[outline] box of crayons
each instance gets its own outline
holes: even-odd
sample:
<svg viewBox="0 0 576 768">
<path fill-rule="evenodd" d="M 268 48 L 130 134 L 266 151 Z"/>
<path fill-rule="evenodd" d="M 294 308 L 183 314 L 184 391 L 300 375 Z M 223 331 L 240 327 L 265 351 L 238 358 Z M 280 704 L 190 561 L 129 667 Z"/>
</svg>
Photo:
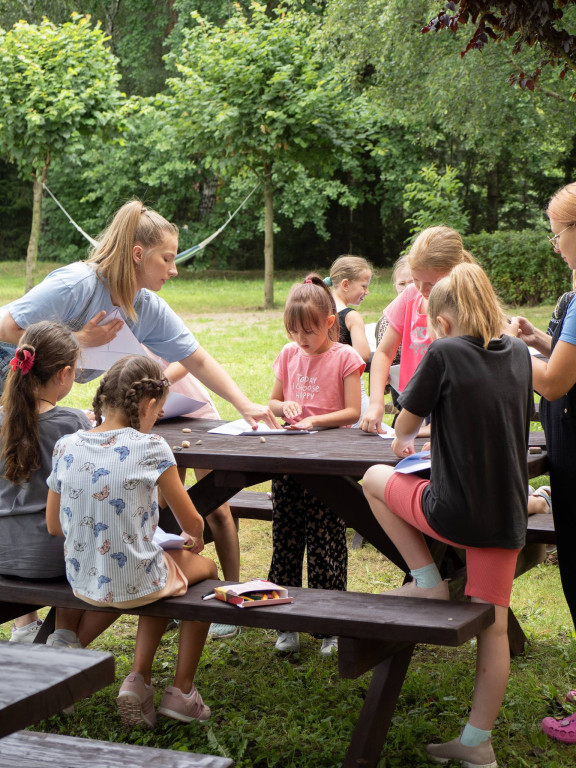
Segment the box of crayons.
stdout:
<svg viewBox="0 0 576 768">
<path fill-rule="evenodd" d="M 250 581 L 238 584 L 216 587 L 214 591 L 216 599 L 233 604 L 240 608 L 255 607 L 263 607 L 280 604 L 284 604 L 293 602 L 294 598 L 288 595 L 288 590 L 269 581 L 260 579 Z"/>
</svg>

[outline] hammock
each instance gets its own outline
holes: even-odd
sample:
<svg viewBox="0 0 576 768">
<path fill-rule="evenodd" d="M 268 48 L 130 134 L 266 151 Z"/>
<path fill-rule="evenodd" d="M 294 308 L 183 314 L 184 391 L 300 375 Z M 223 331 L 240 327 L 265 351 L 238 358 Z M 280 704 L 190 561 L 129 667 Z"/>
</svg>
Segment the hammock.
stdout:
<svg viewBox="0 0 576 768">
<path fill-rule="evenodd" d="M 243 201 L 233 213 L 229 213 L 228 218 L 220 228 L 200 243 L 189 248 L 178 254 L 175 260 L 175 264 L 184 264 L 197 253 L 203 249 L 223 231 L 237 214 L 244 206 L 260 185 L 260 181 L 250 192 Z M 75 227 L 92 246 L 99 244 L 83 230 L 72 218 L 50 190 L 44 182 L 43 187 L 66 216 L 71 224 Z"/>
</svg>

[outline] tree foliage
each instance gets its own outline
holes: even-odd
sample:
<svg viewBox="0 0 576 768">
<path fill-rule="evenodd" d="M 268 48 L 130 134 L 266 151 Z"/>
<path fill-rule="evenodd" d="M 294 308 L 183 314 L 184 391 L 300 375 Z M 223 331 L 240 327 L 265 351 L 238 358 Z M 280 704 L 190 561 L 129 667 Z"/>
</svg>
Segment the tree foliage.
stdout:
<svg viewBox="0 0 576 768">
<path fill-rule="evenodd" d="M 264 205 L 266 306 L 272 306 L 274 205 L 291 183 L 300 187 L 300 198 L 291 197 L 292 216 L 303 215 L 309 201 L 309 190 L 317 203 L 319 197 L 353 202 L 344 184 L 334 177 L 338 170 L 352 172 L 355 168 L 354 149 L 358 142 L 354 132 L 354 108 L 341 80 L 335 76 L 333 68 L 319 58 L 315 47 L 316 19 L 303 12 L 288 12 L 280 8 L 269 15 L 263 5 L 252 2 L 249 17 L 240 11 L 219 28 L 194 12 L 185 31 L 182 48 L 168 57 L 180 76 L 168 80 L 168 92 L 161 98 L 182 139 L 182 146 L 221 181 L 244 178 L 250 187 L 260 181 Z"/>
<path fill-rule="evenodd" d="M 47 179 L 49 166 L 54 158 L 67 158 L 71 163 L 82 150 L 84 138 L 96 134 L 106 138 L 117 126 L 116 108 L 121 97 L 116 87 L 118 79 L 115 62 L 105 45 L 105 37 L 98 26 L 92 27 L 88 18 L 74 15 L 71 22 L 58 26 L 45 19 L 38 26 L 19 21 L 10 31 L 0 30 L 0 69 L 2 80 L 0 90 L 0 153 L 15 165 L 21 178 L 34 181 L 33 218 L 27 260 L 27 290 L 32 286 L 32 274 L 36 258 L 41 217 L 42 185 Z"/>
<path fill-rule="evenodd" d="M 522 71 L 511 75 L 511 82 L 533 91 L 545 66 L 561 66 L 560 78 L 564 78 L 568 70 L 576 70 L 576 37 L 564 27 L 564 8 L 576 4 L 573 0 L 500 0 L 496 2 L 487 2 L 483 0 L 453 0 L 447 2 L 441 12 L 423 27 L 422 32 L 446 29 L 456 33 L 459 27 L 470 23 L 475 28 L 461 55 L 463 56 L 471 50 L 482 50 L 489 40 L 501 41 L 511 39 L 513 43 L 512 54 L 519 54 L 525 46 L 541 48 L 543 56 L 534 70 L 529 75 Z"/>
</svg>

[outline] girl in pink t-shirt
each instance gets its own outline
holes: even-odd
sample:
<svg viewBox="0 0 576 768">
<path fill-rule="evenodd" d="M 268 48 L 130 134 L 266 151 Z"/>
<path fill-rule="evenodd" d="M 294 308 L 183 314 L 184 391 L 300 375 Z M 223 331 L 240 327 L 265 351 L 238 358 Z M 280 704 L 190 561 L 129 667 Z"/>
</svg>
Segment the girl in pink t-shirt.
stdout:
<svg viewBox="0 0 576 768">
<path fill-rule="evenodd" d="M 275 380 L 269 405 L 275 415 L 281 417 L 294 429 L 312 429 L 318 427 L 346 427 L 356 422 L 360 414 L 360 378 L 366 364 L 351 346 L 338 343 L 339 330 L 336 307 L 330 290 L 318 275 L 312 274 L 290 291 L 284 313 L 284 323 L 291 342 L 285 346 L 274 363 Z M 272 482 L 273 520 L 273 553 L 269 579 L 283 586 L 302 586 L 303 552 L 307 550 L 308 587 L 345 590 L 347 569 L 346 527 L 344 522 L 289 475 Z M 294 632 L 280 632 L 276 644 L 276 649 L 281 652 L 297 652 L 300 646 L 298 634 Z M 329 655 L 337 649 L 337 637 L 322 637 L 322 655 Z"/>
<path fill-rule="evenodd" d="M 449 274 L 453 267 L 463 262 L 474 262 L 473 257 L 464 249 L 460 234 L 451 228 L 440 226 L 427 228 L 421 232 L 412 245 L 407 258 L 414 282 L 405 289 L 384 311 L 389 324 L 372 358 L 370 376 L 370 404 L 360 420 L 360 426 L 365 432 L 382 431 L 382 419 L 384 411 L 384 392 L 389 376 L 390 368 L 399 346 L 402 345 L 400 363 L 399 390 L 403 391 L 433 339 L 428 333 L 427 320 L 427 302 L 432 287 L 443 277 Z"/>
</svg>

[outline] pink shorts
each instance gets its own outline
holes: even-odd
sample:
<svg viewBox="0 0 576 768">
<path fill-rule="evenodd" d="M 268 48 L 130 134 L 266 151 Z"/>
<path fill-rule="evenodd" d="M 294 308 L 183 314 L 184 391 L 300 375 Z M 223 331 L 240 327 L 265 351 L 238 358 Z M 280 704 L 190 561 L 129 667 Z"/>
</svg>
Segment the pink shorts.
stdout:
<svg viewBox="0 0 576 768">
<path fill-rule="evenodd" d="M 385 488 L 384 501 L 387 507 L 396 515 L 424 534 L 458 548 L 466 550 L 467 580 L 465 594 L 493 604 L 508 607 L 510 603 L 510 596 L 515 573 L 518 554 L 520 550 L 488 547 L 472 547 L 456 543 L 441 536 L 430 527 L 422 510 L 422 495 L 425 488 L 429 485 L 430 481 L 411 474 L 394 473 L 388 481 Z"/>
<path fill-rule="evenodd" d="M 126 601 L 114 602 L 110 602 L 109 605 L 121 609 L 129 609 L 144 606 L 165 597 L 179 596 L 186 593 L 189 585 L 186 577 L 180 567 L 166 550 L 162 553 L 164 563 L 167 568 L 167 575 L 166 582 L 163 588 L 157 591 L 153 592 L 141 597 Z M 96 601 L 74 592 L 75 596 L 84 601 L 99 607 L 104 607 L 106 601 Z"/>
</svg>

